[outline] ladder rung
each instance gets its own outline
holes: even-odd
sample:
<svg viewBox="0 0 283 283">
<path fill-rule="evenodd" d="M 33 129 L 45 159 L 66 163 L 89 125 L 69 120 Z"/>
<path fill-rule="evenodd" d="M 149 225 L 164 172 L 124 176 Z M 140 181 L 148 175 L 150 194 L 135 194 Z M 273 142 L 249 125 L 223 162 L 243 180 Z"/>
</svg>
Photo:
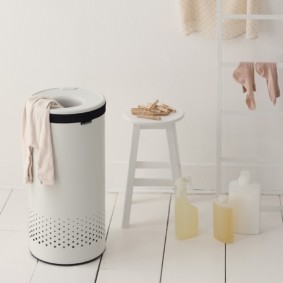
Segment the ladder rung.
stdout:
<svg viewBox="0 0 283 283">
<path fill-rule="evenodd" d="M 257 110 L 253 111 L 247 110 L 223 110 L 221 111 L 222 115 L 241 116 L 250 116 L 255 117 L 253 116 L 258 116 L 273 115 L 271 116 L 279 115 L 283 115 L 283 110 L 274 111 L 272 110 Z"/>
<path fill-rule="evenodd" d="M 268 205 L 261 205 L 261 211 L 269 211 L 273 212 L 282 211 L 283 209 L 283 207 L 282 206 Z"/>
<path fill-rule="evenodd" d="M 135 178 L 134 181 L 134 186 L 163 186 L 168 187 L 173 186 L 173 181 L 171 179 L 167 179 L 149 178 Z"/>
<path fill-rule="evenodd" d="M 249 165 L 255 167 L 268 167 L 279 166 L 283 166 L 283 159 L 279 160 L 259 160 L 251 158 L 236 158 L 222 157 L 221 159 L 222 163 L 226 163 L 227 165 L 236 166 L 240 166 L 244 165 L 248 166 Z"/>
<path fill-rule="evenodd" d="M 222 67 L 237 67 L 238 63 L 236 62 L 222 62 Z M 277 68 L 283 68 L 283 63 L 277 63 Z M 261 62 L 260 60 L 259 62 Z"/>
<path fill-rule="evenodd" d="M 153 168 L 160 169 L 170 169 L 171 167 L 170 168 L 170 163 L 166 162 L 161 162 L 145 161 L 137 161 L 136 164 L 136 168 L 149 169 L 155 169 Z"/>
<path fill-rule="evenodd" d="M 223 17 L 224 20 L 230 19 L 233 20 L 249 20 L 247 19 L 256 20 L 283 20 L 283 15 L 279 14 L 277 15 L 269 14 L 271 15 L 265 14 L 227 14 L 223 15 Z"/>
</svg>

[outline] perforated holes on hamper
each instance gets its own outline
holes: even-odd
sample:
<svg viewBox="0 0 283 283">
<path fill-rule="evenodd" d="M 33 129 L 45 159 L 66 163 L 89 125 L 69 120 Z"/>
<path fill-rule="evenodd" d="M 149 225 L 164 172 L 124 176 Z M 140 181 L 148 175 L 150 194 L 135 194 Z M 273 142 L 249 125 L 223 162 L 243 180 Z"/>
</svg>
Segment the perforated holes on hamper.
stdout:
<svg viewBox="0 0 283 283">
<path fill-rule="evenodd" d="M 103 240 L 104 236 L 104 213 L 93 214 L 93 217 L 89 217 L 72 219 L 64 219 L 60 218 L 54 219 L 50 217 L 39 216 L 39 215 L 30 211 L 29 214 L 29 235 L 33 242 L 38 245 L 43 244 L 47 247 L 60 248 L 71 248 L 73 249 L 84 246 L 84 244 L 90 245 L 95 244 Z M 62 237 L 60 233 L 64 233 Z M 76 222 L 76 226 L 74 225 Z"/>
</svg>

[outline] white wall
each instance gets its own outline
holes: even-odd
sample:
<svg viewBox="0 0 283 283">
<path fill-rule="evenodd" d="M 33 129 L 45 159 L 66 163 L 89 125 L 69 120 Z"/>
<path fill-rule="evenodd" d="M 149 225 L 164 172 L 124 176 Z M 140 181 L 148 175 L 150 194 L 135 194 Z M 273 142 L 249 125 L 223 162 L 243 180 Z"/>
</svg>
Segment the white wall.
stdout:
<svg viewBox="0 0 283 283">
<path fill-rule="evenodd" d="M 131 133 L 131 125 L 122 118 L 123 111 L 133 106 L 158 99 L 186 111 L 186 116 L 177 126 L 180 148 L 181 159 L 185 175 L 192 175 L 195 188 L 215 188 L 216 114 L 216 50 L 215 41 L 205 39 L 198 33 L 186 38 L 181 31 L 178 1 L 166 0 L 143 1 L 123 0 L 80 0 L 0 0 L 0 89 L 1 101 L 0 122 L 1 136 L 0 159 L 0 187 L 22 186 L 22 162 L 20 134 L 22 109 L 25 99 L 33 93 L 46 88 L 66 86 L 77 86 L 91 90 L 97 89 L 103 93 L 107 99 L 106 144 L 107 186 L 112 188 L 123 189 L 125 185 Z M 281 121 L 283 116 L 276 115 L 274 120 L 252 118 L 251 122 L 241 118 L 225 118 L 224 145 L 225 154 L 238 156 L 242 154 L 265 155 L 277 158 L 282 152 L 280 146 L 283 138 Z M 283 62 L 283 51 L 282 24 L 269 22 L 263 24 L 260 38 L 255 41 L 247 41 L 241 38 L 224 43 L 224 59 L 229 61 L 252 60 L 268 60 Z M 166 160 L 168 156 L 164 133 L 151 133 L 142 134 L 141 147 L 139 154 L 140 159 L 154 158 Z M 240 87 L 232 79 L 232 69 L 228 69 L 224 76 L 224 87 L 225 97 L 223 105 L 226 109 L 245 109 L 244 100 Z M 277 107 L 273 108 L 268 101 L 265 83 L 257 77 L 259 89 L 257 100 L 259 109 L 283 110 L 283 103 L 279 99 Z M 266 171 L 261 168 L 255 174 L 264 184 L 276 179 L 274 187 L 278 188 L 283 182 L 278 167 Z M 279 0 L 262 1 L 263 12 L 283 12 L 283 2 Z M 234 166 L 227 166 L 227 178 L 233 178 L 238 174 L 239 168 Z M 283 87 L 283 74 L 281 70 L 280 86 Z M 252 146 L 252 151 L 247 150 L 247 146 Z"/>
</svg>

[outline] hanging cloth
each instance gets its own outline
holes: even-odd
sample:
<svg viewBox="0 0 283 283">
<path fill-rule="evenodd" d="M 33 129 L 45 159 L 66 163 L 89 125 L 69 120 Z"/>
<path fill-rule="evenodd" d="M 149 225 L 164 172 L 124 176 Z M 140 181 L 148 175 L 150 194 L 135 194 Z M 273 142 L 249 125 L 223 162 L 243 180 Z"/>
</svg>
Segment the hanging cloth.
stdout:
<svg viewBox="0 0 283 283">
<path fill-rule="evenodd" d="M 181 13 L 181 18 L 185 34 L 189 35 L 194 32 L 198 31 L 207 37 L 214 38 L 216 34 L 216 0 L 179 0 Z M 224 20 L 222 27 L 222 39 L 232 39 L 246 33 L 246 39 L 252 39 L 257 38 L 259 30 L 259 22 L 256 20 Z M 260 0 L 222 0 L 223 14 L 260 14 Z"/>
<path fill-rule="evenodd" d="M 24 179 L 25 183 L 33 183 L 33 150 L 37 151 L 37 155 L 38 177 L 42 185 L 53 185 L 54 181 L 54 171 L 53 158 L 52 143 L 50 126 L 49 109 L 62 107 L 59 103 L 52 98 L 35 95 L 27 99 L 23 112 L 22 131 L 22 136 L 24 156 Z"/>
</svg>

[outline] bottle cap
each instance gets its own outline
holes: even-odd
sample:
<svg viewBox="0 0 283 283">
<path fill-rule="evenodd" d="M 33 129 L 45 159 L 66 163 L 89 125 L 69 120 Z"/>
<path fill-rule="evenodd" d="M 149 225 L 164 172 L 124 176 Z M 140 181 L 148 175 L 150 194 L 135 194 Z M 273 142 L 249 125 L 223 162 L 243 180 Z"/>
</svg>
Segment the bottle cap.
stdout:
<svg viewBox="0 0 283 283">
<path fill-rule="evenodd" d="M 246 170 L 242 170 L 240 175 L 238 179 L 240 185 L 246 185 L 251 183 L 251 176 L 250 172 Z"/>
</svg>

